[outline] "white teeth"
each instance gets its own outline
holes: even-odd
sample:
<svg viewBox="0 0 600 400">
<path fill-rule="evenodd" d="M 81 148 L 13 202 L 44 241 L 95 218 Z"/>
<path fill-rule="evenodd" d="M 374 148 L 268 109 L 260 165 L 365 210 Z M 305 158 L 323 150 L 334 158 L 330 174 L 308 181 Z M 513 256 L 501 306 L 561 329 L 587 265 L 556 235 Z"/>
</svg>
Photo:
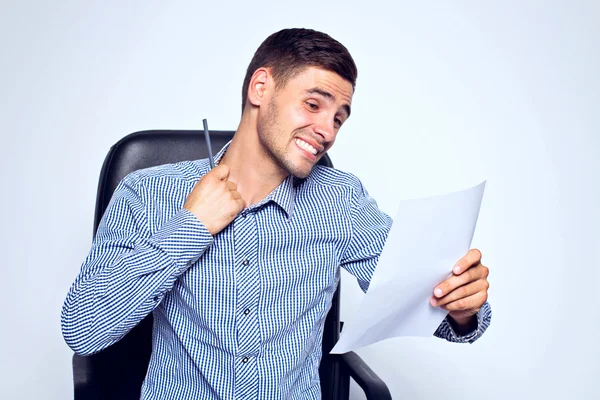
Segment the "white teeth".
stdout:
<svg viewBox="0 0 600 400">
<path fill-rule="evenodd" d="M 314 155 L 318 154 L 317 153 L 317 150 L 311 145 L 304 141 L 300 139 L 296 138 L 295 142 L 296 142 L 298 146 Z"/>
</svg>

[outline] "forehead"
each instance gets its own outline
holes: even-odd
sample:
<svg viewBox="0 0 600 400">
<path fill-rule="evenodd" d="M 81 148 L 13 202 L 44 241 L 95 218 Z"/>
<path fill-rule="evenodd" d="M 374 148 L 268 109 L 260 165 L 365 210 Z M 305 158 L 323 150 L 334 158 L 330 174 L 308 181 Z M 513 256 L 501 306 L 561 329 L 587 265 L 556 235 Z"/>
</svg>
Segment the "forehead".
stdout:
<svg viewBox="0 0 600 400">
<path fill-rule="evenodd" d="M 337 102 L 350 104 L 353 96 L 353 88 L 351 83 L 335 72 L 316 67 L 307 67 L 293 77 L 286 86 L 290 86 L 294 89 L 302 92 L 306 92 L 316 88 L 326 91 L 332 94 Z"/>
</svg>

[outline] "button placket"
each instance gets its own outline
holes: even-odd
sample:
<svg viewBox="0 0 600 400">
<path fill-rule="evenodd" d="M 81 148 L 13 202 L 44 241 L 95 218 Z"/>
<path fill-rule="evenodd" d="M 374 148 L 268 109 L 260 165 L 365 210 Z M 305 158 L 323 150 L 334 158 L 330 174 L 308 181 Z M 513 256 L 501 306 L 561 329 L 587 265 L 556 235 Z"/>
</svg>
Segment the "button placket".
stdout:
<svg viewBox="0 0 600 400">
<path fill-rule="evenodd" d="M 260 332 L 257 314 L 252 312 L 256 307 L 260 293 L 260 276 L 257 262 L 258 240 L 258 233 L 256 223 L 256 214 L 248 213 L 241 218 L 236 219 L 234 223 L 235 245 L 236 316 L 237 338 L 236 376 L 235 383 L 236 387 L 243 387 L 253 392 L 258 389 L 256 377 L 258 372 L 256 356 L 258 355 L 260 346 Z"/>
</svg>

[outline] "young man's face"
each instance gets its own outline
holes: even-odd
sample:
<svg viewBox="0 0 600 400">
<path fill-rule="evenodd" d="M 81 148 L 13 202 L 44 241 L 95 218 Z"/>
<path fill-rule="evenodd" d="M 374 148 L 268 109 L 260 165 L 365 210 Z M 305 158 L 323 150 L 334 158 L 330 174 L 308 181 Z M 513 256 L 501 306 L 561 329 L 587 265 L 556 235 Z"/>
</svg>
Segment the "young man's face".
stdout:
<svg viewBox="0 0 600 400">
<path fill-rule="evenodd" d="M 335 73 L 315 67 L 309 67 L 288 81 L 286 85 L 272 92 L 268 104 L 261 108 L 258 121 L 259 140 L 265 149 L 282 168 L 294 176 L 303 178 L 309 175 L 313 167 L 328 149 L 333 145 L 339 129 L 349 116 L 353 91 L 352 84 Z"/>
</svg>

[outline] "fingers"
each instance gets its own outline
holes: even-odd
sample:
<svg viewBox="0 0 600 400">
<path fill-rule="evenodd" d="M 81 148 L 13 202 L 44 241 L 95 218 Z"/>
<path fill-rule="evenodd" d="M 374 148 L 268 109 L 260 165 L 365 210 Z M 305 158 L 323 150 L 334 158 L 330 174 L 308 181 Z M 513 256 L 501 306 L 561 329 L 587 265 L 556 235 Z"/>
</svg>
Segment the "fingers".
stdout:
<svg viewBox="0 0 600 400">
<path fill-rule="evenodd" d="M 487 293 L 489 286 L 487 279 L 489 273 L 489 269 L 481 263 L 482 253 L 477 249 L 471 249 L 465 256 L 458 261 L 453 269 L 453 275 L 438 285 L 434 290 L 434 295 L 430 300 L 431 306 L 438 306 L 444 310 L 460 312 L 466 312 L 475 313 L 487 300 Z"/>
<path fill-rule="evenodd" d="M 238 209 L 236 215 L 240 212 L 245 208 L 246 208 L 246 203 L 243 199 L 241 195 L 237 190 L 237 185 L 236 183 L 231 181 L 227 181 L 226 183 L 226 187 L 230 194 L 232 199 L 235 200 L 238 205 Z"/>
<path fill-rule="evenodd" d="M 480 263 L 482 256 L 481 252 L 477 249 L 470 249 L 468 253 L 457 262 L 453 269 L 453 274 L 459 274 Z"/>
<path fill-rule="evenodd" d="M 479 264 L 478 266 L 470 268 L 459 275 L 454 275 L 439 284 L 434 290 L 434 295 L 439 299 L 460 287 L 474 281 L 487 278 L 489 271 L 485 266 Z"/>
<path fill-rule="evenodd" d="M 236 191 L 237 189 L 237 184 L 231 181 L 227 181 L 226 183 L 227 189 L 231 191 Z"/>
<path fill-rule="evenodd" d="M 241 194 L 237 191 L 237 183 L 228 180 L 230 173 L 230 168 L 223 164 L 214 168 L 200 179 L 188 195 L 183 207 L 194 214 L 203 223 L 210 234 L 215 235 L 231 223 L 244 208 L 246 208 L 246 203 L 242 198 Z"/>
<path fill-rule="evenodd" d="M 484 292 L 478 292 L 472 295 L 454 301 L 440 307 L 445 310 L 451 311 L 474 310 L 478 310 L 487 300 L 487 292 L 483 291 Z"/>
<path fill-rule="evenodd" d="M 237 200 L 239 206 L 239 210 L 241 211 L 245 209 L 247 205 L 245 201 L 241 197 L 241 195 Z"/>
<path fill-rule="evenodd" d="M 231 181 L 227 181 L 226 184 L 227 189 L 230 192 L 232 199 L 236 200 L 240 200 L 242 201 L 237 203 L 241 205 L 240 211 L 244 209 L 246 206 L 246 204 L 241 195 L 237 190 L 237 184 Z"/>
<path fill-rule="evenodd" d="M 485 279 L 480 279 L 457 288 L 449 293 L 445 296 L 441 298 L 437 299 L 435 297 L 430 299 L 431 306 L 441 306 L 446 305 L 457 300 L 463 299 L 482 291 L 486 292 L 489 287 L 489 283 Z"/>
<path fill-rule="evenodd" d="M 226 180 L 229 176 L 230 171 L 229 167 L 223 164 L 221 164 L 213 168 L 209 173 L 209 174 L 214 175 L 217 179 L 222 180 Z"/>
</svg>

